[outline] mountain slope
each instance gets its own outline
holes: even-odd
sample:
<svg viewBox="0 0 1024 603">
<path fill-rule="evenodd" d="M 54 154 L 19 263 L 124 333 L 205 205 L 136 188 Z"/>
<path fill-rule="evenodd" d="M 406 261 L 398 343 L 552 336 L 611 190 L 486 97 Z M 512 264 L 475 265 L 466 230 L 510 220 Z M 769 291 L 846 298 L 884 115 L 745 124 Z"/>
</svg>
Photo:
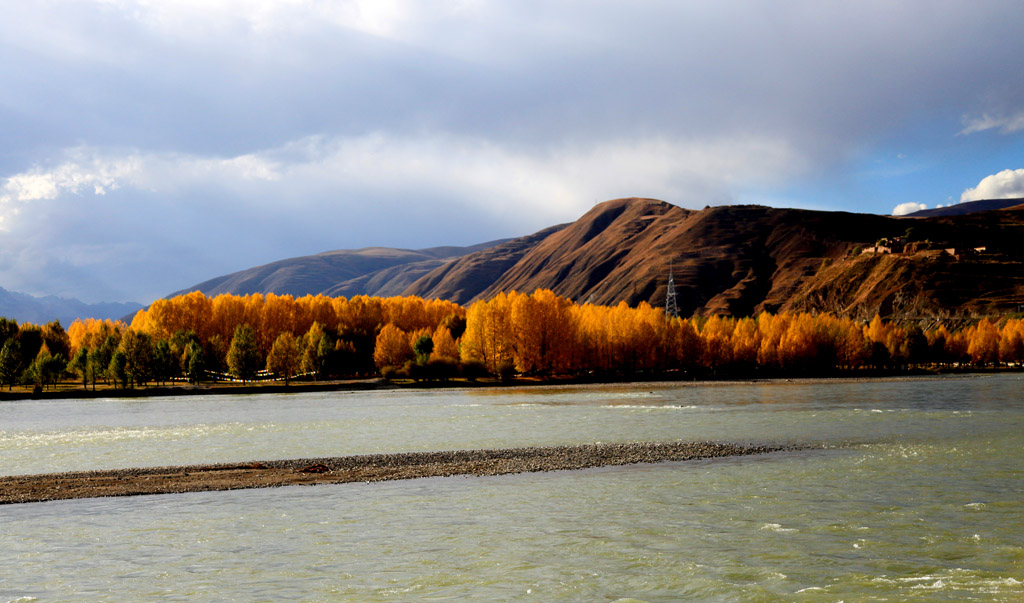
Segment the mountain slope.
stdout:
<svg viewBox="0 0 1024 603">
<path fill-rule="evenodd" d="M 452 300 L 464 304 L 512 290 L 529 292 L 542 287 L 577 301 L 604 304 L 648 302 L 659 307 L 665 303 L 669 270 L 674 276 L 677 301 L 681 314 L 753 315 L 762 311 L 826 311 L 869 318 L 877 312 L 890 318 L 995 313 L 1014 310 L 1024 297 L 1024 206 L 938 217 L 903 217 L 748 206 L 727 206 L 688 210 L 657 200 L 632 198 L 602 202 L 573 223 L 551 227 L 525 237 L 468 248 L 438 248 L 419 251 L 381 248 L 333 252 L 281 261 L 207 281 L 195 287 L 208 294 L 262 292 L 343 295 L 411 295 Z M 895 253 L 860 253 L 889 238 Z"/>
<path fill-rule="evenodd" d="M 1008 208 L 1024 203 L 1024 198 L 1016 198 L 1014 199 L 1005 199 L 983 200 L 958 203 L 945 207 L 921 210 L 907 215 L 906 217 L 941 217 L 965 215 L 972 213 L 997 210 Z"/>
<path fill-rule="evenodd" d="M 622 199 L 599 204 L 576 222 L 542 237 L 513 264 L 490 264 L 482 254 L 467 255 L 458 263 L 492 268 L 493 283 L 481 290 L 479 277 L 472 281 L 448 264 L 435 270 L 406 290 L 405 294 L 435 294 L 466 302 L 512 290 L 528 292 L 543 287 L 578 301 L 604 304 L 649 302 L 659 306 L 664 303 L 670 263 L 675 279 L 678 303 L 681 313 L 751 315 L 763 310 L 798 309 L 830 309 L 847 313 L 907 312 L 944 307 L 977 309 L 1006 306 L 1019 278 L 1012 257 L 988 255 L 983 269 L 966 267 L 943 273 L 929 272 L 927 255 L 900 255 L 896 263 L 913 264 L 914 270 L 896 271 L 876 280 L 884 285 L 849 298 L 837 293 L 845 283 L 866 279 L 874 272 L 852 267 L 878 260 L 855 253 L 856 248 L 872 246 L 877 239 L 911 234 L 918 241 L 929 240 L 958 247 L 974 247 L 987 244 L 1012 250 L 1014 237 L 1024 235 L 1024 230 L 1002 211 L 952 218 L 908 219 L 874 215 L 772 208 L 757 206 L 724 206 L 692 211 L 651 199 Z M 893 303 L 893 289 L 912 288 L 921 285 L 937 301 L 913 308 Z M 982 274 L 1009 284 L 1008 291 L 983 304 L 973 292 L 990 286 L 976 278 Z M 945 275 L 951 282 L 930 284 L 929 275 Z"/>
<path fill-rule="evenodd" d="M 793 310 L 817 310 L 869 318 L 874 314 L 911 319 L 935 318 L 947 323 L 956 317 L 995 315 L 1019 310 L 1019 305 L 1024 299 L 1024 244 L 1024 204 L 1009 208 L 962 215 L 923 219 L 912 223 L 915 233 L 923 226 L 927 236 L 937 244 L 896 254 L 871 253 L 848 257 L 823 268 L 805 282 L 784 307 Z"/>
<path fill-rule="evenodd" d="M 374 247 L 355 250 L 337 250 L 314 255 L 291 258 L 217 277 L 171 294 L 171 297 L 197 290 L 211 296 L 227 293 L 242 295 L 256 293 L 290 294 L 297 296 L 312 294 L 346 295 L 373 294 L 380 295 L 395 294 L 419 276 L 451 259 L 501 244 L 503 240 L 468 247 L 439 247 L 417 250 Z"/>
<path fill-rule="evenodd" d="M 511 268 L 543 241 L 563 229 L 568 225 L 557 225 L 528 236 L 510 240 L 500 245 L 447 262 L 420 278 L 403 291 L 403 295 L 413 295 L 429 299 L 443 299 L 463 303 L 478 298 Z"/>
</svg>

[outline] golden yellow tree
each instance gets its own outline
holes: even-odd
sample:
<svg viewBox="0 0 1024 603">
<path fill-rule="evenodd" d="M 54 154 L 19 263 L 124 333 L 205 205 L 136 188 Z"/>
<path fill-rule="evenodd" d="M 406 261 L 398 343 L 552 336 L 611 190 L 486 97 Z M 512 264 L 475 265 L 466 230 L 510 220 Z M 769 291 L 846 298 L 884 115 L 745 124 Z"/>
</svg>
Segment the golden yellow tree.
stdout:
<svg viewBox="0 0 1024 603">
<path fill-rule="evenodd" d="M 999 333 L 995 326 L 985 317 L 975 326 L 968 331 L 968 343 L 967 352 L 973 362 L 982 365 L 993 364 L 999 360 Z"/>
<path fill-rule="evenodd" d="M 459 359 L 459 348 L 457 343 L 452 337 L 450 330 L 442 325 L 439 325 L 431 336 L 434 343 L 434 348 L 431 357 L 432 360 L 443 360 L 456 363 Z"/>
<path fill-rule="evenodd" d="M 376 366 L 380 369 L 389 366 L 401 366 L 414 357 L 408 334 L 389 322 L 381 330 L 376 339 L 373 356 Z"/>
</svg>

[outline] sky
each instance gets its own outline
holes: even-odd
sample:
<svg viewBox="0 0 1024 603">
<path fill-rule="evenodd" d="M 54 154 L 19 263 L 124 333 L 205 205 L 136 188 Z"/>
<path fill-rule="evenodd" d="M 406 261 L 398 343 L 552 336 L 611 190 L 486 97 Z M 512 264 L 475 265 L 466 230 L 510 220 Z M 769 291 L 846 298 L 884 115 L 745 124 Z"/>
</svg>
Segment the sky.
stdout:
<svg viewBox="0 0 1024 603">
<path fill-rule="evenodd" d="M 0 0 L 0 286 L 15 291 L 99 301 L 150 301 L 216 276 L 289 257 L 369 246 L 412 248 L 476 244 L 575 220 L 599 202 L 626 196 L 654 197 L 687 208 L 737 203 L 888 214 L 976 199 L 1024 196 L 1024 35 L 1024 2 L 1011 1 L 869 0 L 850 2 L 735 0 L 478 1 L 474 0 Z"/>
</svg>

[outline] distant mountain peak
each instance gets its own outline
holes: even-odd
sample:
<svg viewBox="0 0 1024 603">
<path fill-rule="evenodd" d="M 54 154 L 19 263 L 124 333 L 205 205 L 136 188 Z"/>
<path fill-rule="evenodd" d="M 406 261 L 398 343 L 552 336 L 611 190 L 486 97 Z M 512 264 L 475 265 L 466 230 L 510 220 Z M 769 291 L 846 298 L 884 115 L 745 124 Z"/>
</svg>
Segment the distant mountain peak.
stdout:
<svg viewBox="0 0 1024 603">
<path fill-rule="evenodd" d="M 1010 199 L 998 199 L 971 201 L 958 203 L 943 207 L 922 210 L 908 214 L 904 217 L 912 217 L 916 218 L 925 217 L 936 217 L 966 215 L 972 213 L 998 210 L 1011 208 L 1018 205 L 1024 204 L 1024 198 L 1012 198 Z"/>
<path fill-rule="evenodd" d="M 77 319 L 93 318 L 117 320 L 125 316 L 136 312 L 144 306 L 131 302 L 104 302 L 92 304 L 86 303 L 74 298 L 67 298 L 50 295 L 39 297 L 0 288 L 0 316 L 22 322 L 30 322 L 36 324 L 44 324 L 58 319 L 65 328 Z"/>
</svg>

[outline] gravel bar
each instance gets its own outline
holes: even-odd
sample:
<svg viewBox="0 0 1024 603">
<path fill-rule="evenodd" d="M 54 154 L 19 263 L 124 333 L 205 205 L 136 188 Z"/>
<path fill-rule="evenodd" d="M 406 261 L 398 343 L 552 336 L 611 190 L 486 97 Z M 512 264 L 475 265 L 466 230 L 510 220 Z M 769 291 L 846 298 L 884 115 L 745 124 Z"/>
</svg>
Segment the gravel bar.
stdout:
<svg viewBox="0 0 1024 603">
<path fill-rule="evenodd" d="M 660 443 L 637 442 L 633 443 L 601 443 L 567 446 L 401 453 L 201 465 L 88 471 L 0 477 L 0 504 L 24 503 L 96 497 L 125 496 L 358 482 L 365 482 L 459 475 L 477 476 L 578 469 L 605 466 L 703 459 L 768 453 L 799 448 L 794 446 L 741 445 L 725 443 L 699 442 Z"/>
</svg>

